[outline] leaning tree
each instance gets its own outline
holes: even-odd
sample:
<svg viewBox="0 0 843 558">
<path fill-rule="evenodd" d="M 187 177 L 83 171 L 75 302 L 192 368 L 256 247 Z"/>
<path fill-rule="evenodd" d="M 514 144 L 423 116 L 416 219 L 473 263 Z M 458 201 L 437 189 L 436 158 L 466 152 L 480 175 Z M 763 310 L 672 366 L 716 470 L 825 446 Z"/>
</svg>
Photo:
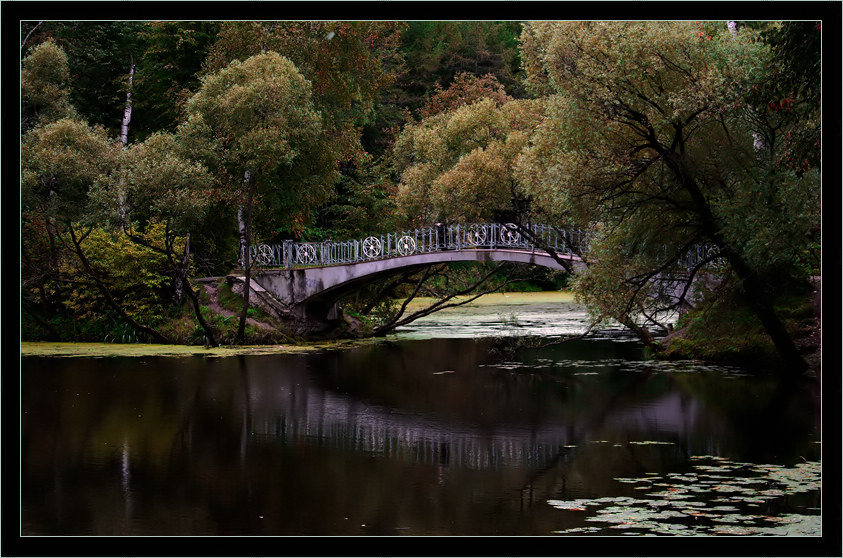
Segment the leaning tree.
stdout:
<svg viewBox="0 0 843 558">
<path fill-rule="evenodd" d="M 695 243 L 709 243 L 740 283 L 740 292 L 771 338 L 782 360 L 793 370 L 803 370 L 806 365 L 773 306 L 773 297 L 784 280 L 804 280 L 804 257 L 809 251 L 819 195 L 818 172 L 798 173 L 780 162 L 787 134 L 796 131 L 788 121 L 758 112 L 751 95 L 772 71 L 772 51 L 751 28 L 729 29 L 725 22 L 538 22 L 525 25 L 520 42 L 528 83 L 535 94 L 549 97 L 548 117 L 538 129 L 532 145 L 520 161 L 519 177 L 539 209 L 552 216 L 562 213 L 592 227 L 592 263 L 576 284 L 595 313 L 612 315 L 635 309 L 647 283 L 660 273 L 678 268 L 684 252 Z"/>
</svg>

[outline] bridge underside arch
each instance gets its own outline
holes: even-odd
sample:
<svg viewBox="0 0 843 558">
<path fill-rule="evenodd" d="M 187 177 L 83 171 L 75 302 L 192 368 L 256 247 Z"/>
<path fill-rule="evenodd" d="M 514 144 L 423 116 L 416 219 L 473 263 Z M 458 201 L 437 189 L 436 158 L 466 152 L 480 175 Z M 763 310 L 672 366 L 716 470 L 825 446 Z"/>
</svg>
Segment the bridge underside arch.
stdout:
<svg viewBox="0 0 843 558">
<path fill-rule="evenodd" d="M 505 249 L 463 249 L 417 254 L 399 257 L 320 267 L 285 269 L 263 269 L 253 271 L 253 280 L 302 319 L 313 321 L 331 321 L 340 319 L 336 306 L 338 301 L 369 283 L 409 270 L 420 270 L 429 265 L 458 262 L 509 262 L 527 265 L 536 265 L 556 270 L 569 271 L 561 263 L 545 252 Z M 559 257 L 575 268 L 582 265 L 578 257 L 565 254 Z"/>
</svg>

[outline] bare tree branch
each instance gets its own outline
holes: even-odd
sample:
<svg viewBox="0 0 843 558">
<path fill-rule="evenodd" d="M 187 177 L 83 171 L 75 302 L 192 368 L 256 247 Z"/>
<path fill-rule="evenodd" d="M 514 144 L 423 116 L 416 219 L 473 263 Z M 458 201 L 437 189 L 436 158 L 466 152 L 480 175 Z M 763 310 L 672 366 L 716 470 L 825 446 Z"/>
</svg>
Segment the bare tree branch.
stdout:
<svg viewBox="0 0 843 558">
<path fill-rule="evenodd" d="M 524 280 L 522 277 L 512 278 L 492 288 L 481 291 L 470 298 L 456 303 L 448 303 L 454 298 L 468 294 L 484 283 L 508 263 L 499 264 L 471 285 L 448 295 L 427 307 L 417 311 L 402 319 L 403 312 L 411 299 L 415 296 L 422 282 L 420 280 L 416 290 L 404 303 L 398 314 L 388 323 L 376 329 L 373 335 L 381 336 L 398 327 L 409 324 L 417 319 L 441 310 L 465 305 L 484 295 L 493 293 L 512 283 Z M 423 277 L 424 281 L 430 277 Z"/>
<path fill-rule="evenodd" d="M 27 34 L 20 46 L 21 50 L 23 50 L 25 45 L 28 41 L 33 32 L 43 23 L 43 21 L 39 21 Z"/>
<path fill-rule="evenodd" d="M 136 329 L 147 334 L 156 340 L 162 343 L 169 343 L 170 341 L 158 331 L 144 324 L 138 322 L 128 315 L 122 307 L 113 297 L 107 286 L 104 284 L 96 271 L 92 266 L 85 255 L 81 243 L 83 238 L 77 238 L 73 226 L 68 222 L 66 226 L 71 238 L 74 247 L 68 247 L 63 238 L 60 237 L 63 244 L 74 253 L 76 254 L 86 273 L 95 283 L 98 289 L 104 297 L 109 305 L 114 309 L 123 320 Z M 89 229 L 85 236 L 90 233 Z"/>
</svg>

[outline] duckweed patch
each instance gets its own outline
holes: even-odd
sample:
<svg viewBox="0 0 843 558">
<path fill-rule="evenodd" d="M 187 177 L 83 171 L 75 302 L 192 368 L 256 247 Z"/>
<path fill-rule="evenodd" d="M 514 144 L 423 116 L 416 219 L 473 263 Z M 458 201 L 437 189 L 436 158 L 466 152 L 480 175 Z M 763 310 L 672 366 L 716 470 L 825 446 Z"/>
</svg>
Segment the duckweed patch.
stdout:
<svg viewBox="0 0 843 558">
<path fill-rule="evenodd" d="M 21 342 L 20 346 L 21 356 L 48 357 L 85 357 L 89 358 L 112 357 L 147 357 L 152 356 L 175 357 L 203 356 L 208 357 L 223 357 L 243 355 L 282 354 L 297 354 L 323 350 L 351 348 L 381 342 L 380 340 L 363 339 L 359 340 L 340 340 L 294 344 L 226 346 L 206 348 L 200 345 L 129 344 L 55 342 Z"/>
</svg>

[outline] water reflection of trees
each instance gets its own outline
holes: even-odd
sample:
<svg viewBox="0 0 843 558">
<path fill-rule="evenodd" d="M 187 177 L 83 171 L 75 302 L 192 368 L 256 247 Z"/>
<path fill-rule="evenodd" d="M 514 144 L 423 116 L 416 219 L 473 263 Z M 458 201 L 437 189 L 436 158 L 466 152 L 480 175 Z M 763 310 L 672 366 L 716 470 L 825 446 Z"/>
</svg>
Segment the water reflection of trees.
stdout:
<svg viewBox="0 0 843 558">
<path fill-rule="evenodd" d="M 679 468 L 689 454 L 699 453 L 712 440 L 729 445 L 717 451 L 730 452 L 755 433 L 734 428 L 742 407 L 757 408 L 718 394 L 727 384 L 695 384 L 697 376 L 601 368 L 598 375 L 582 375 L 563 366 L 536 369 L 532 373 L 493 366 L 479 346 L 459 342 L 434 351 L 396 346 L 332 354 L 220 359 L 61 361 L 61 372 L 32 369 L 25 377 L 22 441 L 26 520 L 52 532 L 135 533 L 145 528 L 162 534 L 240 533 L 269 534 L 400 534 L 411 525 L 413 534 L 545 533 L 561 527 L 544 515 L 547 500 L 565 494 L 586 498 L 611 493 L 615 477 Z M 494 517 L 478 526 L 478 514 L 494 500 Z M 659 438 L 674 444 L 641 447 L 628 442 Z M 523 510 L 530 508 L 530 520 L 524 524 Z"/>
</svg>

